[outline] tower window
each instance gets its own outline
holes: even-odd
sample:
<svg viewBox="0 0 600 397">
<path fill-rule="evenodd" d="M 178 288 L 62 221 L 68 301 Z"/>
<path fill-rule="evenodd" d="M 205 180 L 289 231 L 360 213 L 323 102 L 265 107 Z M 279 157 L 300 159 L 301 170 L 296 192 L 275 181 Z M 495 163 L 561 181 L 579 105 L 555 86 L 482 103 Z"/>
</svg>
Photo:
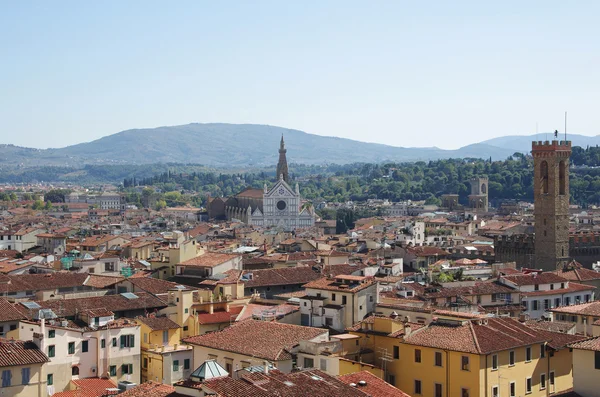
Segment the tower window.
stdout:
<svg viewBox="0 0 600 397">
<path fill-rule="evenodd" d="M 549 189 L 548 188 L 548 165 L 547 161 L 542 161 L 540 168 L 540 175 L 541 189 L 540 189 L 542 194 L 547 194 Z"/>
<path fill-rule="evenodd" d="M 566 189 L 566 164 L 564 160 L 559 162 L 559 194 L 561 195 L 565 195 Z"/>
</svg>

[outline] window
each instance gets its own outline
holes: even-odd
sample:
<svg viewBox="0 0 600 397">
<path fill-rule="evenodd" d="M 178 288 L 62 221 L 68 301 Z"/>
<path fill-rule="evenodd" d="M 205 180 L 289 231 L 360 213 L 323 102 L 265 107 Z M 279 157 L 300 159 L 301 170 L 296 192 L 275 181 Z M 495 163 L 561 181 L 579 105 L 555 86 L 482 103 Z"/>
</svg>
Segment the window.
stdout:
<svg viewBox="0 0 600 397">
<path fill-rule="evenodd" d="M 79 374 L 79 367 L 77 366 L 73 366 L 72 369 L 72 376 L 78 376 Z"/>
<path fill-rule="evenodd" d="M 189 370 L 190 368 L 190 359 L 184 359 L 184 370 Z"/>
<path fill-rule="evenodd" d="M 117 347 L 117 338 L 112 338 L 112 345 L 113 347 Z"/>
<path fill-rule="evenodd" d="M 324 371 L 327 371 L 327 360 L 322 358 L 321 360 L 320 358 L 320 369 Z"/>
<path fill-rule="evenodd" d="M 369 295 L 369 301 L 372 302 L 374 301 L 373 295 Z"/>
<path fill-rule="evenodd" d="M 469 357 L 467 356 L 462 356 L 461 359 L 461 369 L 464 371 L 469 371 Z"/>
<path fill-rule="evenodd" d="M 359 307 L 360 312 L 361 311 L 363 310 L 363 306 L 361 304 Z"/>
<path fill-rule="evenodd" d="M 325 317 L 325 325 L 329 327 L 332 327 L 333 325 L 333 318 L 331 317 Z"/>
<path fill-rule="evenodd" d="M 173 363 L 173 371 L 175 372 L 179 371 L 179 362 L 178 360 L 174 360 Z"/>
<path fill-rule="evenodd" d="M 547 310 L 550 308 L 550 301 L 549 299 L 545 299 L 544 302 L 544 309 Z"/>
<path fill-rule="evenodd" d="M 48 338 L 55 338 L 55 330 L 49 330 L 48 333 Z"/>
<path fill-rule="evenodd" d="M 12 375 L 11 370 L 3 370 L 2 373 L 2 387 L 10 387 L 11 385 L 11 381 Z"/>
<path fill-rule="evenodd" d="M 120 338 L 120 348 L 130 348 L 134 347 L 134 342 L 135 336 L 133 335 L 121 335 Z"/>
<path fill-rule="evenodd" d="M 30 380 L 30 368 L 28 367 L 21 369 L 22 383 L 22 385 L 28 385 Z"/>
<path fill-rule="evenodd" d="M 393 346 L 393 358 L 395 359 L 399 359 L 399 346 Z"/>
<path fill-rule="evenodd" d="M 492 370 L 497 370 L 498 368 L 498 356 L 499 355 L 495 354 L 493 355 L 492 356 Z"/>
<path fill-rule="evenodd" d="M 415 349 L 414 357 L 415 363 L 421 363 L 421 350 L 419 349 Z"/>
<path fill-rule="evenodd" d="M 561 298 L 556 298 L 555 301 L 555 307 L 559 307 L 561 304 Z"/>
<path fill-rule="evenodd" d="M 554 290 L 554 284 L 550 284 L 550 290 Z"/>
<path fill-rule="evenodd" d="M 88 352 L 89 347 L 88 345 L 88 341 L 83 341 L 82 344 L 82 351 L 83 353 Z"/>
<path fill-rule="evenodd" d="M 537 300 L 533 300 L 532 303 L 532 310 L 539 310 L 538 300 L 537 302 Z"/>
<path fill-rule="evenodd" d="M 554 392 L 555 378 L 555 374 L 554 372 L 550 372 L 549 378 L 549 382 L 551 390 L 550 391 L 551 393 Z"/>
<path fill-rule="evenodd" d="M 188 314 L 189 312 L 189 308 L 185 308 L 184 310 L 185 314 Z"/>
<path fill-rule="evenodd" d="M 331 299 L 334 303 L 336 299 L 336 294 L 334 293 L 332 293 L 332 295 Z"/>
<path fill-rule="evenodd" d="M 531 347 L 527 347 L 526 350 L 526 362 L 530 362 L 532 358 L 532 352 Z"/>
<path fill-rule="evenodd" d="M 188 331 L 188 326 L 184 326 L 183 329 L 183 331 Z"/>
<path fill-rule="evenodd" d="M 509 397 L 516 397 L 516 384 L 513 380 L 513 382 L 510 382 L 509 387 Z"/>
<path fill-rule="evenodd" d="M 469 389 L 465 388 L 462 388 L 461 391 L 461 397 L 470 397 Z"/>
<path fill-rule="evenodd" d="M 442 397 L 443 393 L 442 392 L 442 384 L 436 383 L 435 382 L 434 389 L 434 396 L 437 397 Z"/>
<path fill-rule="evenodd" d="M 540 346 L 540 358 L 544 358 L 545 356 L 545 346 L 546 345 L 542 344 Z"/>
<path fill-rule="evenodd" d="M 342 305 L 346 305 L 347 303 L 347 296 L 343 295 L 342 296 Z"/>
<path fill-rule="evenodd" d="M 47 374 L 47 385 L 49 386 L 53 385 L 53 374 Z"/>
<path fill-rule="evenodd" d="M 75 342 L 69 342 L 68 345 L 68 354 L 74 354 L 75 352 Z"/>
<path fill-rule="evenodd" d="M 532 382 L 531 378 L 526 378 L 526 394 L 528 394 L 532 392 Z"/>
<path fill-rule="evenodd" d="M 109 272 L 115 271 L 114 263 L 110 262 L 105 262 L 105 271 L 111 271 Z"/>
<path fill-rule="evenodd" d="M 422 387 L 421 380 L 415 380 L 414 383 L 414 394 L 422 395 Z"/>
<path fill-rule="evenodd" d="M 109 375 L 112 376 L 116 376 L 117 374 L 117 370 L 115 365 L 111 365 L 109 368 Z"/>
<path fill-rule="evenodd" d="M 509 354 L 509 366 L 514 366 L 515 364 L 515 351 L 510 351 Z"/>
<path fill-rule="evenodd" d="M 565 282 L 561 283 L 561 289 L 564 289 L 565 287 L 565 283 L 563 283 Z"/>
<path fill-rule="evenodd" d="M 499 397 L 499 387 L 497 386 L 493 386 L 492 389 L 492 394 L 491 392 L 492 397 Z"/>
<path fill-rule="evenodd" d="M 440 352 L 435 352 L 434 361 L 435 364 L 433 365 L 440 367 L 442 366 L 442 353 Z"/>
<path fill-rule="evenodd" d="M 565 297 L 565 305 L 568 306 L 570 305 L 570 297 Z"/>
<path fill-rule="evenodd" d="M 49 345 L 48 348 L 48 357 L 55 357 L 55 345 Z"/>
<path fill-rule="evenodd" d="M 314 360 L 311 358 L 305 357 L 304 360 L 304 368 L 313 368 L 314 366 Z"/>
<path fill-rule="evenodd" d="M 106 346 L 106 341 L 105 339 L 101 339 L 101 348 L 105 348 Z"/>
<path fill-rule="evenodd" d="M 491 300 L 492 302 L 496 302 L 497 300 L 497 294 L 492 294 L 491 296 Z"/>
<path fill-rule="evenodd" d="M 143 368 L 146 369 L 148 368 L 148 358 L 143 358 Z"/>
<path fill-rule="evenodd" d="M 540 376 L 540 390 L 544 390 L 546 387 L 546 374 L 544 373 L 543 372 Z"/>
<path fill-rule="evenodd" d="M 122 367 L 122 374 L 132 374 L 133 372 L 133 364 L 123 364 Z"/>
<path fill-rule="evenodd" d="M 600 369 L 600 351 L 595 351 L 595 369 Z"/>
</svg>

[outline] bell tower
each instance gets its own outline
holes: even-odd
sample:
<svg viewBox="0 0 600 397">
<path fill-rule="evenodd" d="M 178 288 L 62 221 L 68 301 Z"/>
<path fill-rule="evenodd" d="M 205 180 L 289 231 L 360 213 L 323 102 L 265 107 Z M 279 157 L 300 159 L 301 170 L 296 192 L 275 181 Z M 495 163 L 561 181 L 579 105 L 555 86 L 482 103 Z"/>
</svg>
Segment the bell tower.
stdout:
<svg viewBox="0 0 600 397">
<path fill-rule="evenodd" d="M 571 141 L 536 141 L 532 142 L 532 153 L 534 161 L 534 183 L 535 257 L 534 267 L 547 271 L 555 270 L 567 264 L 569 259 L 569 161 L 571 153 Z"/>
<path fill-rule="evenodd" d="M 288 167 L 287 163 L 286 154 L 287 150 L 285 149 L 285 145 L 283 135 L 282 135 L 280 143 L 279 156 L 279 160 L 277 166 L 276 173 L 277 171 L 276 178 L 277 181 L 283 175 L 283 180 L 287 183 L 289 183 Z"/>
</svg>

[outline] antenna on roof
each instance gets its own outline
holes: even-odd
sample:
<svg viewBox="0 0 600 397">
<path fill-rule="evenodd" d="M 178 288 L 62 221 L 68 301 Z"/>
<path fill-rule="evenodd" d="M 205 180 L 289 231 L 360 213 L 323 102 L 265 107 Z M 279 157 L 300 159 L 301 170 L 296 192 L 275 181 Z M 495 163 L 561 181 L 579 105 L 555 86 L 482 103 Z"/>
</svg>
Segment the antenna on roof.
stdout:
<svg viewBox="0 0 600 397">
<path fill-rule="evenodd" d="M 567 111 L 565 111 L 565 127 L 564 131 L 565 137 L 565 143 L 567 140 Z"/>
</svg>

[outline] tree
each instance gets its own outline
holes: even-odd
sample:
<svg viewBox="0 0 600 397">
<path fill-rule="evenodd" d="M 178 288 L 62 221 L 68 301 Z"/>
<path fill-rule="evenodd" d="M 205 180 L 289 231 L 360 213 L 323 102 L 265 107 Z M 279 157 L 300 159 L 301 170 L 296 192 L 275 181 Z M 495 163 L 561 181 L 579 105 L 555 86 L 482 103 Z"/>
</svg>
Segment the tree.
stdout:
<svg viewBox="0 0 600 397">
<path fill-rule="evenodd" d="M 167 204 L 165 200 L 158 200 L 155 204 L 155 210 L 159 211 L 167 207 Z"/>
<path fill-rule="evenodd" d="M 32 205 L 32 209 L 35 210 L 40 210 L 44 209 L 44 203 L 40 200 L 36 200 Z"/>
</svg>

